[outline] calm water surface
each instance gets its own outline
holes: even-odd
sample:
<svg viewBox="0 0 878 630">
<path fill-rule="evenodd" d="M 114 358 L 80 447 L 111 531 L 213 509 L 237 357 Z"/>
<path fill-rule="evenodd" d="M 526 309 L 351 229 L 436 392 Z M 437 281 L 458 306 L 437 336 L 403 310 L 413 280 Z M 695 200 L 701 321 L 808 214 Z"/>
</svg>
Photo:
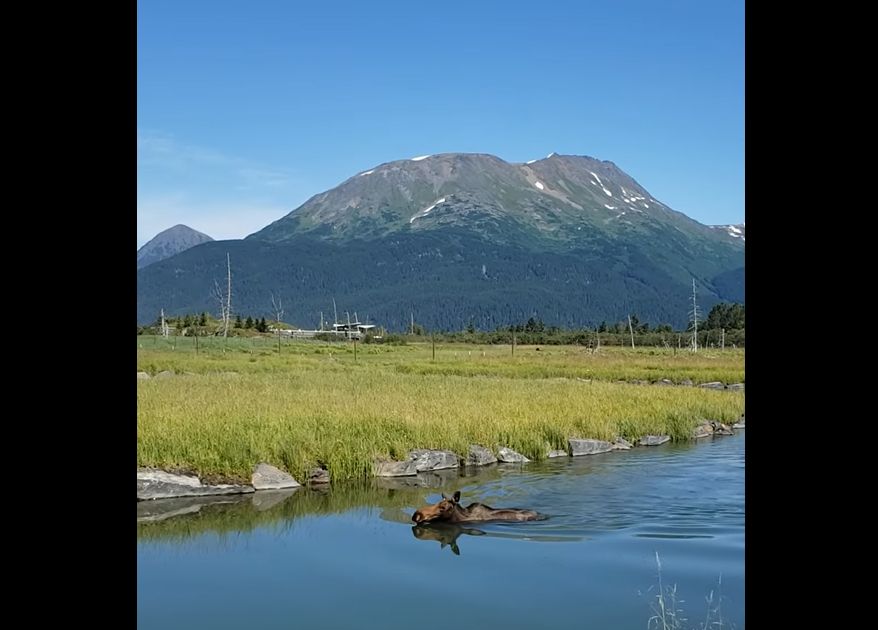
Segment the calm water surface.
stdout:
<svg viewBox="0 0 878 630">
<path fill-rule="evenodd" d="M 660 557 L 662 586 L 676 586 L 678 603 L 691 628 L 700 628 L 709 610 L 705 599 L 713 590 L 725 627 L 744 628 L 744 431 L 735 436 L 530 464 L 493 466 L 465 477 L 449 471 L 401 480 L 377 480 L 366 485 L 340 485 L 325 493 L 306 490 L 207 500 L 179 499 L 138 504 L 138 628 L 247 628 L 482 628 L 501 623 L 504 629 L 553 627 L 644 630 L 652 614 L 659 588 L 656 554 Z M 413 528 L 409 518 L 415 509 L 459 488 L 463 505 L 478 500 L 494 507 L 526 507 L 550 515 L 547 521 L 457 528 Z"/>
</svg>

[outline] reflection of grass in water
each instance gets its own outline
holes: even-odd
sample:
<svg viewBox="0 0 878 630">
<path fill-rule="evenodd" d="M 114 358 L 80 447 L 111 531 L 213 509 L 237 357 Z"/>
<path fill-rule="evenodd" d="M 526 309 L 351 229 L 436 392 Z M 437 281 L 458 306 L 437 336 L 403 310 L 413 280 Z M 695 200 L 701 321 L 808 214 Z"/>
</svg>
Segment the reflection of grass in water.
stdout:
<svg viewBox="0 0 878 630">
<path fill-rule="evenodd" d="M 425 495 L 435 491 L 422 488 L 400 489 L 380 489 L 361 484 L 344 484 L 329 489 L 325 493 L 301 489 L 275 506 L 265 511 L 258 511 L 254 506 L 250 497 L 227 503 L 205 503 L 198 512 L 169 518 L 162 521 L 137 523 L 138 541 L 183 541 L 209 532 L 222 535 L 251 531 L 261 527 L 272 527 L 280 531 L 290 527 L 297 518 L 312 515 L 336 514 L 363 507 L 376 507 L 391 511 L 422 503 Z"/>
<path fill-rule="evenodd" d="M 138 506 L 145 509 L 143 516 L 153 515 L 156 521 L 138 521 L 138 540 L 183 540 L 209 532 L 222 535 L 250 531 L 260 527 L 289 528 L 297 518 L 313 515 L 337 514 L 360 508 L 378 509 L 383 520 L 411 525 L 411 512 L 406 513 L 402 508 L 415 508 L 424 505 L 430 495 L 434 496 L 451 487 L 465 491 L 472 484 L 483 484 L 501 477 L 501 468 L 496 465 L 482 468 L 441 470 L 420 474 L 416 477 L 392 478 L 379 478 L 333 484 L 322 490 L 300 488 L 276 504 L 266 509 L 258 505 L 273 502 L 272 495 L 280 496 L 270 491 L 244 495 L 141 502 Z M 162 519 L 156 512 L 180 514 Z M 193 508 L 194 504 L 201 507 L 196 513 Z"/>
<path fill-rule="evenodd" d="M 677 585 L 667 586 L 663 584 L 660 558 L 656 551 L 656 560 L 658 571 L 658 593 L 650 606 L 654 614 L 649 619 L 647 624 L 648 630 L 684 630 L 690 626 L 685 624 L 688 620 L 681 605 L 685 601 L 677 597 Z M 705 619 L 698 625 L 698 630 L 709 630 L 726 628 L 730 629 L 734 628 L 733 624 L 723 619 L 721 606 L 722 600 L 721 590 L 722 580 L 720 576 L 716 593 L 712 589 L 706 598 L 707 608 Z"/>
</svg>

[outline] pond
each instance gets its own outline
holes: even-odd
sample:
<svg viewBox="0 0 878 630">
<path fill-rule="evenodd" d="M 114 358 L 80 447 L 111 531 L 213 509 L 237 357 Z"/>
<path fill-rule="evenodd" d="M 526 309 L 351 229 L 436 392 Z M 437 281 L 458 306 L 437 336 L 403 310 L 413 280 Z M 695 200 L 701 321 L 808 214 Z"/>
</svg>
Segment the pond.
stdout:
<svg viewBox="0 0 878 630">
<path fill-rule="evenodd" d="M 487 627 L 501 623 L 503 628 L 565 627 L 645 630 L 657 608 L 660 591 L 666 608 L 688 619 L 681 627 L 700 628 L 707 618 L 724 621 L 722 627 L 744 628 L 744 431 L 734 436 L 520 465 L 495 465 L 476 471 L 439 471 L 412 478 L 382 479 L 356 484 L 339 484 L 324 492 L 305 489 L 227 497 L 164 500 L 138 503 L 137 606 L 138 628 L 401 628 L 435 629 Z M 412 527 L 412 511 L 459 489 L 463 506 L 478 500 L 493 507 L 523 507 L 549 515 L 545 521 L 453 527 Z"/>
</svg>

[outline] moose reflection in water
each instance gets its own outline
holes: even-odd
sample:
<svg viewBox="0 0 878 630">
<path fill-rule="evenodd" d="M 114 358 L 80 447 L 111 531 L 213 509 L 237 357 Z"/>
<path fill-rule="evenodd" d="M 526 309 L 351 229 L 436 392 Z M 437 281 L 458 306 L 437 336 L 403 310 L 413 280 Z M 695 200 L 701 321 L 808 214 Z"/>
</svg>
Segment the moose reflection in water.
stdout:
<svg viewBox="0 0 878 630">
<path fill-rule="evenodd" d="M 423 507 L 413 513 L 412 520 L 419 525 L 436 522 L 449 523 L 480 522 L 500 521 L 505 522 L 516 522 L 540 520 L 545 520 L 547 517 L 534 511 L 517 508 L 509 508 L 495 509 L 481 503 L 472 503 L 466 507 L 460 506 L 460 491 L 456 491 L 451 498 L 442 493 L 442 500 L 433 505 Z"/>
<path fill-rule="evenodd" d="M 417 525 L 412 527 L 412 532 L 415 537 L 420 540 L 433 540 L 439 542 L 442 549 L 449 545 L 452 552 L 456 555 L 460 555 L 460 551 L 456 540 L 463 534 L 475 536 L 483 536 L 487 534 L 480 530 L 472 528 L 466 528 L 456 524 L 438 522 L 433 524 L 423 525 Z"/>
</svg>

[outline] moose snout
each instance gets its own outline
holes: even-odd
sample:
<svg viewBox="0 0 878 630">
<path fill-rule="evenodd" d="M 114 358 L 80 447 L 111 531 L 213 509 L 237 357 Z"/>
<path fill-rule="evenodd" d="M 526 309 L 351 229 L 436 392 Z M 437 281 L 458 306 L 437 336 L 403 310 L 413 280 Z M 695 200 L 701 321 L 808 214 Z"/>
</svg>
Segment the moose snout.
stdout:
<svg viewBox="0 0 878 630">
<path fill-rule="evenodd" d="M 424 518 L 422 514 L 418 511 L 416 511 L 412 516 L 412 521 L 416 523 L 418 523 Z"/>
</svg>

